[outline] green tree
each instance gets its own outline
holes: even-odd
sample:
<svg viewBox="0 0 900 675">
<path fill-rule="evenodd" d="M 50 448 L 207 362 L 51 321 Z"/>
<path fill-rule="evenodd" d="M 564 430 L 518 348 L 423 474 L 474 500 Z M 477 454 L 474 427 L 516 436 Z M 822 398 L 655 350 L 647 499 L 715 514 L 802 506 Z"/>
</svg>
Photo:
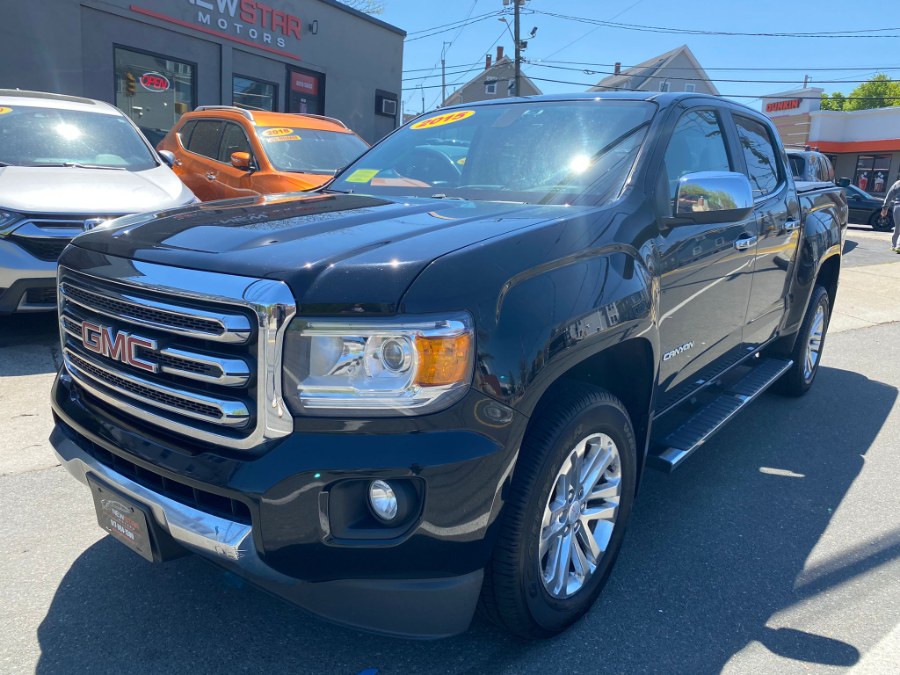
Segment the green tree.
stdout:
<svg viewBox="0 0 900 675">
<path fill-rule="evenodd" d="M 824 93 L 821 94 L 821 110 L 844 110 L 846 102 L 845 96 L 840 92 L 833 92 L 830 97 Z"/>
<path fill-rule="evenodd" d="M 900 82 L 893 81 L 890 77 L 884 74 L 879 74 L 866 82 L 860 84 L 845 97 L 841 92 L 835 92 L 829 97 L 823 93 L 821 97 L 821 109 L 826 110 L 860 110 L 896 106 L 900 106 Z"/>
</svg>

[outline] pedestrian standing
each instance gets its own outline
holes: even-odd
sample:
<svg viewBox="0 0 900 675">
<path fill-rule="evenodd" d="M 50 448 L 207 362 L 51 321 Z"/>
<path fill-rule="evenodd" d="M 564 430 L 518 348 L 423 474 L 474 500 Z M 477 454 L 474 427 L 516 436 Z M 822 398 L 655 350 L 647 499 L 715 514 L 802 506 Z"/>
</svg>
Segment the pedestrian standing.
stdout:
<svg viewBox="0 0 900 675">
<path fill-rule="evenodd" d="M 890 188 L 885 198 L 881 212 L 882 218 L 887 217 L 889 208 L 893 210 L 892 214 L 894 226 L 891 245 L 891 249 L 896 253 L 900 254 L 900 246 L 898 246 L 898 239 L 900 239 L 900 209 L 900 183 L 900 176 L 898 179 Z"/>
</svg>

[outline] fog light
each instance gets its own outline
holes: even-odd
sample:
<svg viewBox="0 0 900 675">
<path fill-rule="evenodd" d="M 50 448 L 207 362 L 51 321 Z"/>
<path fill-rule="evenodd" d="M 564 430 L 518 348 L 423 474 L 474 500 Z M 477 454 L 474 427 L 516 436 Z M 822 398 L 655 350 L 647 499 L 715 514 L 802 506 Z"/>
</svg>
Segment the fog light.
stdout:
<svg viewBox="0 0 900 675">
<path fill-rule="evenodd" d="M 394 490 L 387 482 L 380 480 L 375 480 L 369 484 L 369 503 L 373 513 L 376 517 L 385 522 L 389 522 L 396 518 L 398 511 L 398 500 Z"/>
</svg>

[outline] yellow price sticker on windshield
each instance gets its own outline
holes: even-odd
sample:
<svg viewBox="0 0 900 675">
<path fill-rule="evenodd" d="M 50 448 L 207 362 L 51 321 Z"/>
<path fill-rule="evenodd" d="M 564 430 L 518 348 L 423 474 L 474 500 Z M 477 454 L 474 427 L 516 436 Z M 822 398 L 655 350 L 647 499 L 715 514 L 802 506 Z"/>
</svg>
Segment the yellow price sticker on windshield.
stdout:
<svg viewBox="0 0 900 675">
<path fill-rule="evenodd" d="M 380 171 L 376 169 L 358 169 L 345 179 L 346 182 L 361 183 L 369 183 Z"/>
<path fill-rule="evenodd" d="M 269 128 L 262 132 L 262 136 L 268 138 L 288 135 L 294 133 L 294 129 L 290 128 L 285 128 Z"/>
<path fill-rule="evenodd" d="M 291 135 L 287 136 L 280 136 L 263 139 L 268 143 L 278 142 L 283 141 L 290 141 L 301 140 L 301 137 L 298 135 Z"/>
<path fill-rule="evenodd" d="M 474 110 L 465 110 L 439 115 L 413 124 L 410 128 L 415 130 L 424 129 L 428 129 L 453 123 L 463 120 L 476 114 Z"/>
<path fill-rule="evenodd" d="M 12 112 L 12 108 L 0 106 L 0 115 Z"/>
</svg>

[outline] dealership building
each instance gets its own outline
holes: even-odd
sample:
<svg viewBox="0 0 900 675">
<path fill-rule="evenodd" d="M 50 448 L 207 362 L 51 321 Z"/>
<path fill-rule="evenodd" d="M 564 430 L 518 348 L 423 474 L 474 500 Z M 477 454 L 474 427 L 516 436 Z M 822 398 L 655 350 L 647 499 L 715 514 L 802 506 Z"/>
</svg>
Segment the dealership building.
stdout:
<svg viewBox="0 0 900 675">
<path fill-rule="evenodd" d="M 892 107 L 853 111 L 829 111 L 820 109 L 821 88 L 808 87 L 763 97 L 762 110 L 773 120 L 785 145 L 792 147 L 810 146 L 828 155 L 832 160 L 837 178 L 848 178 L 853 184 L 879 198 L 883 198 L 893 182 L 900 179 L 900 107 Z"/>
<path fill-rule="evenodd" d="M 0 88 L 18 88 L 90 97 L 113 103 L 131 117 L 155 144 L 182 114 L 200 105 L 236 105 L 251 109 L 311 113 L 337 117 L 371 143 L 398 126 L 404 31 L 333 0 L 50 0 L 4 0 L 0 32 Z"/>
</svg>

